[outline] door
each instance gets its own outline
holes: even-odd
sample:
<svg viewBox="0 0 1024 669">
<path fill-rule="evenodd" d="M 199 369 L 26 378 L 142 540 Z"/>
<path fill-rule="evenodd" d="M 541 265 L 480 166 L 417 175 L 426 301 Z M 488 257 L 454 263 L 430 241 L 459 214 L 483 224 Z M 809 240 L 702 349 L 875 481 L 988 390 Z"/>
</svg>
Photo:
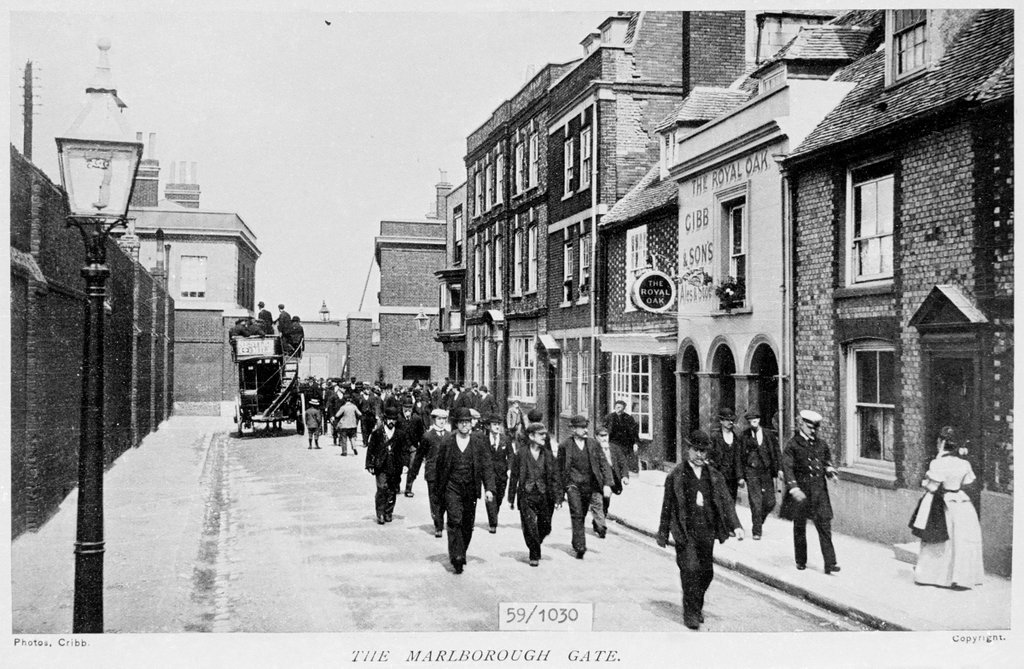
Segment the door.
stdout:
<svg viewBox="0 0 1024 669">
<path fill-rule="evenodd" d="M 939 431 L 946 425 L 954 427 L 961 441 L 968 449 L 967 459 L 970 463 L 978 480 L 977 484 L 968 490 L 976 509 L 980 509 L 979 500 L 984 461 L 983 446 L 978 439 L 976 418 L 978 402 L 976 376 L 976 363 L 973 357 L 955 357 L 933 356 L 930 364 L 928 419 L 926 425 L 925 455 L 929 458 L 935 457 L 935 446 Z"/>
</svg>

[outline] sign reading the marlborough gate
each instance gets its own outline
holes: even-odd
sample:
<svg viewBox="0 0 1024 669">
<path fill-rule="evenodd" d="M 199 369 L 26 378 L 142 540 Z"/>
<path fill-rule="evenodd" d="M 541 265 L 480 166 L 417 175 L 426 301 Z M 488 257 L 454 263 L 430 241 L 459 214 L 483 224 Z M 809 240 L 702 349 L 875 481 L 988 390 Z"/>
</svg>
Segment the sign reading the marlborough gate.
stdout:
<svg viewBox="0 0 1024 669">
<path fill-rule="evenodd" d="M 676 290 L 674 281 L 665 273 L 655 270 L 650 270 L 642 274 L 634 280 L 631 292 L 632 301 L 636 307 L 650 312 L 661 313 L 671 308 L 675 300 Z"/>
</svg>

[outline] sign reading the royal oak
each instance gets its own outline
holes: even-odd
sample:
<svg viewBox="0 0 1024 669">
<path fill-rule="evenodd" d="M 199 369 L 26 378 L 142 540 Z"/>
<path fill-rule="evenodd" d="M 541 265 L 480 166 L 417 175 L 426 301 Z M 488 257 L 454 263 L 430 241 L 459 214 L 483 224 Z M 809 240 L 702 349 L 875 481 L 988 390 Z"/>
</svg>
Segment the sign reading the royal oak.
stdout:
<svg viewBox="0 0 1024 669">
<path fill-rule="evenodd" d="M 655 270 L 648 270 L 635 279 L 631 291 L 631 298 L 636 307 L 647 311 L 659 313 L 664 312 L 671 308 L 675 300 L 676 290 L 674 281 L 665 273 Z"/>
</svg>

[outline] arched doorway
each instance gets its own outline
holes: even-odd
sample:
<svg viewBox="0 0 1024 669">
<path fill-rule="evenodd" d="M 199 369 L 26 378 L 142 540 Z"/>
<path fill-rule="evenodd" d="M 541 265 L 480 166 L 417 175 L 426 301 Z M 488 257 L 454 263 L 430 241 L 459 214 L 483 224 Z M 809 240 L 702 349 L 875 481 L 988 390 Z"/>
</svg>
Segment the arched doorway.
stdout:
<svg viewBox="0 0 1024 669">
<path fill-rule="evenodd" d="M 736 408 L 735 387 L 735 379 L 736 367 L 733 353 L 727 345 L 721 343 L 716 350 L 713 358 L 712 371 L 717 377 L 718 402 L 717 407 L 711 407 L 715 410 L 721 407 L 728 407 L 732 409 Z"/>
<path fill-rule="evenodd" d="M 681 390 L 682 394 L 680 398 L 681 414 L 681 433 L 684 438 L 694 430 L 700 428 L 700 403 L 699 380 L 700 363 L 696 350 L 693 346 L 688 346 L 683 352 L 681 360 Z"/>
<path fill-rule="evenodd" d="M 762 417 L 762 424 L 766 427 L 773 427 L 772 421 L 779 409 L 778 399 L 779 375 L 778 363 L 774 352 L 769 344 L 763 343 L 756 347 L 751 358 L 750 370 L 756 385 L 755 394 L 758 408 Z"/>
</svg>

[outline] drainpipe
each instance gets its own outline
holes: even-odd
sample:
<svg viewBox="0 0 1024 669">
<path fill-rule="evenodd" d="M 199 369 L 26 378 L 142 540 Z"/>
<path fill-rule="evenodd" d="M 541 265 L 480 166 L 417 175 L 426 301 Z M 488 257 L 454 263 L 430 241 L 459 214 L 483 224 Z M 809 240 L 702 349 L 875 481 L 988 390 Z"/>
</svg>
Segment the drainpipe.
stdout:
<svg viewBox="0 0 1024 669">
<path fill-rule="evenodd" d="M 590 181 L 591 195 L 591 208 L 592 214 L 590 280 L 589 292 L 591 331 L 590 364 L 590 412 L 595 424 L 599 415 L 597 404 L 598 392 L 598 380 L 602 377 L 597 373 L 597 357 L 596 353 L 597 337 L 596 308 L 596 297 L 597 275 L 599 266 L 597 260 L 597 245 L 598 229 L 597 214 L 598 199 L 597 195 L 598 187 L 598 172 L 597 168 L 598 158 L 597 148 L 598 124 L 598 102 L 595 98 L 591 123 L 591 177 Z"/>
<path fill-rule="evenodd" d="M 781 349 L 782 355 L 778 393 L 779 410 L 780 416 L 779 422 L 780 442 L 790 431 L 790 426 L 795 414 L 795 343 L 794 338 L 796 310 L 793 285 L 794 278 L 793 265 L 793 232 L 792 189 L 788 170 L 783 165 L 785 154 L 772 155 L 780 169 L 781 224 L 783 280 L 780 289 L 782 294 L 783 304 L 781 330 Z"/>
</svg>

